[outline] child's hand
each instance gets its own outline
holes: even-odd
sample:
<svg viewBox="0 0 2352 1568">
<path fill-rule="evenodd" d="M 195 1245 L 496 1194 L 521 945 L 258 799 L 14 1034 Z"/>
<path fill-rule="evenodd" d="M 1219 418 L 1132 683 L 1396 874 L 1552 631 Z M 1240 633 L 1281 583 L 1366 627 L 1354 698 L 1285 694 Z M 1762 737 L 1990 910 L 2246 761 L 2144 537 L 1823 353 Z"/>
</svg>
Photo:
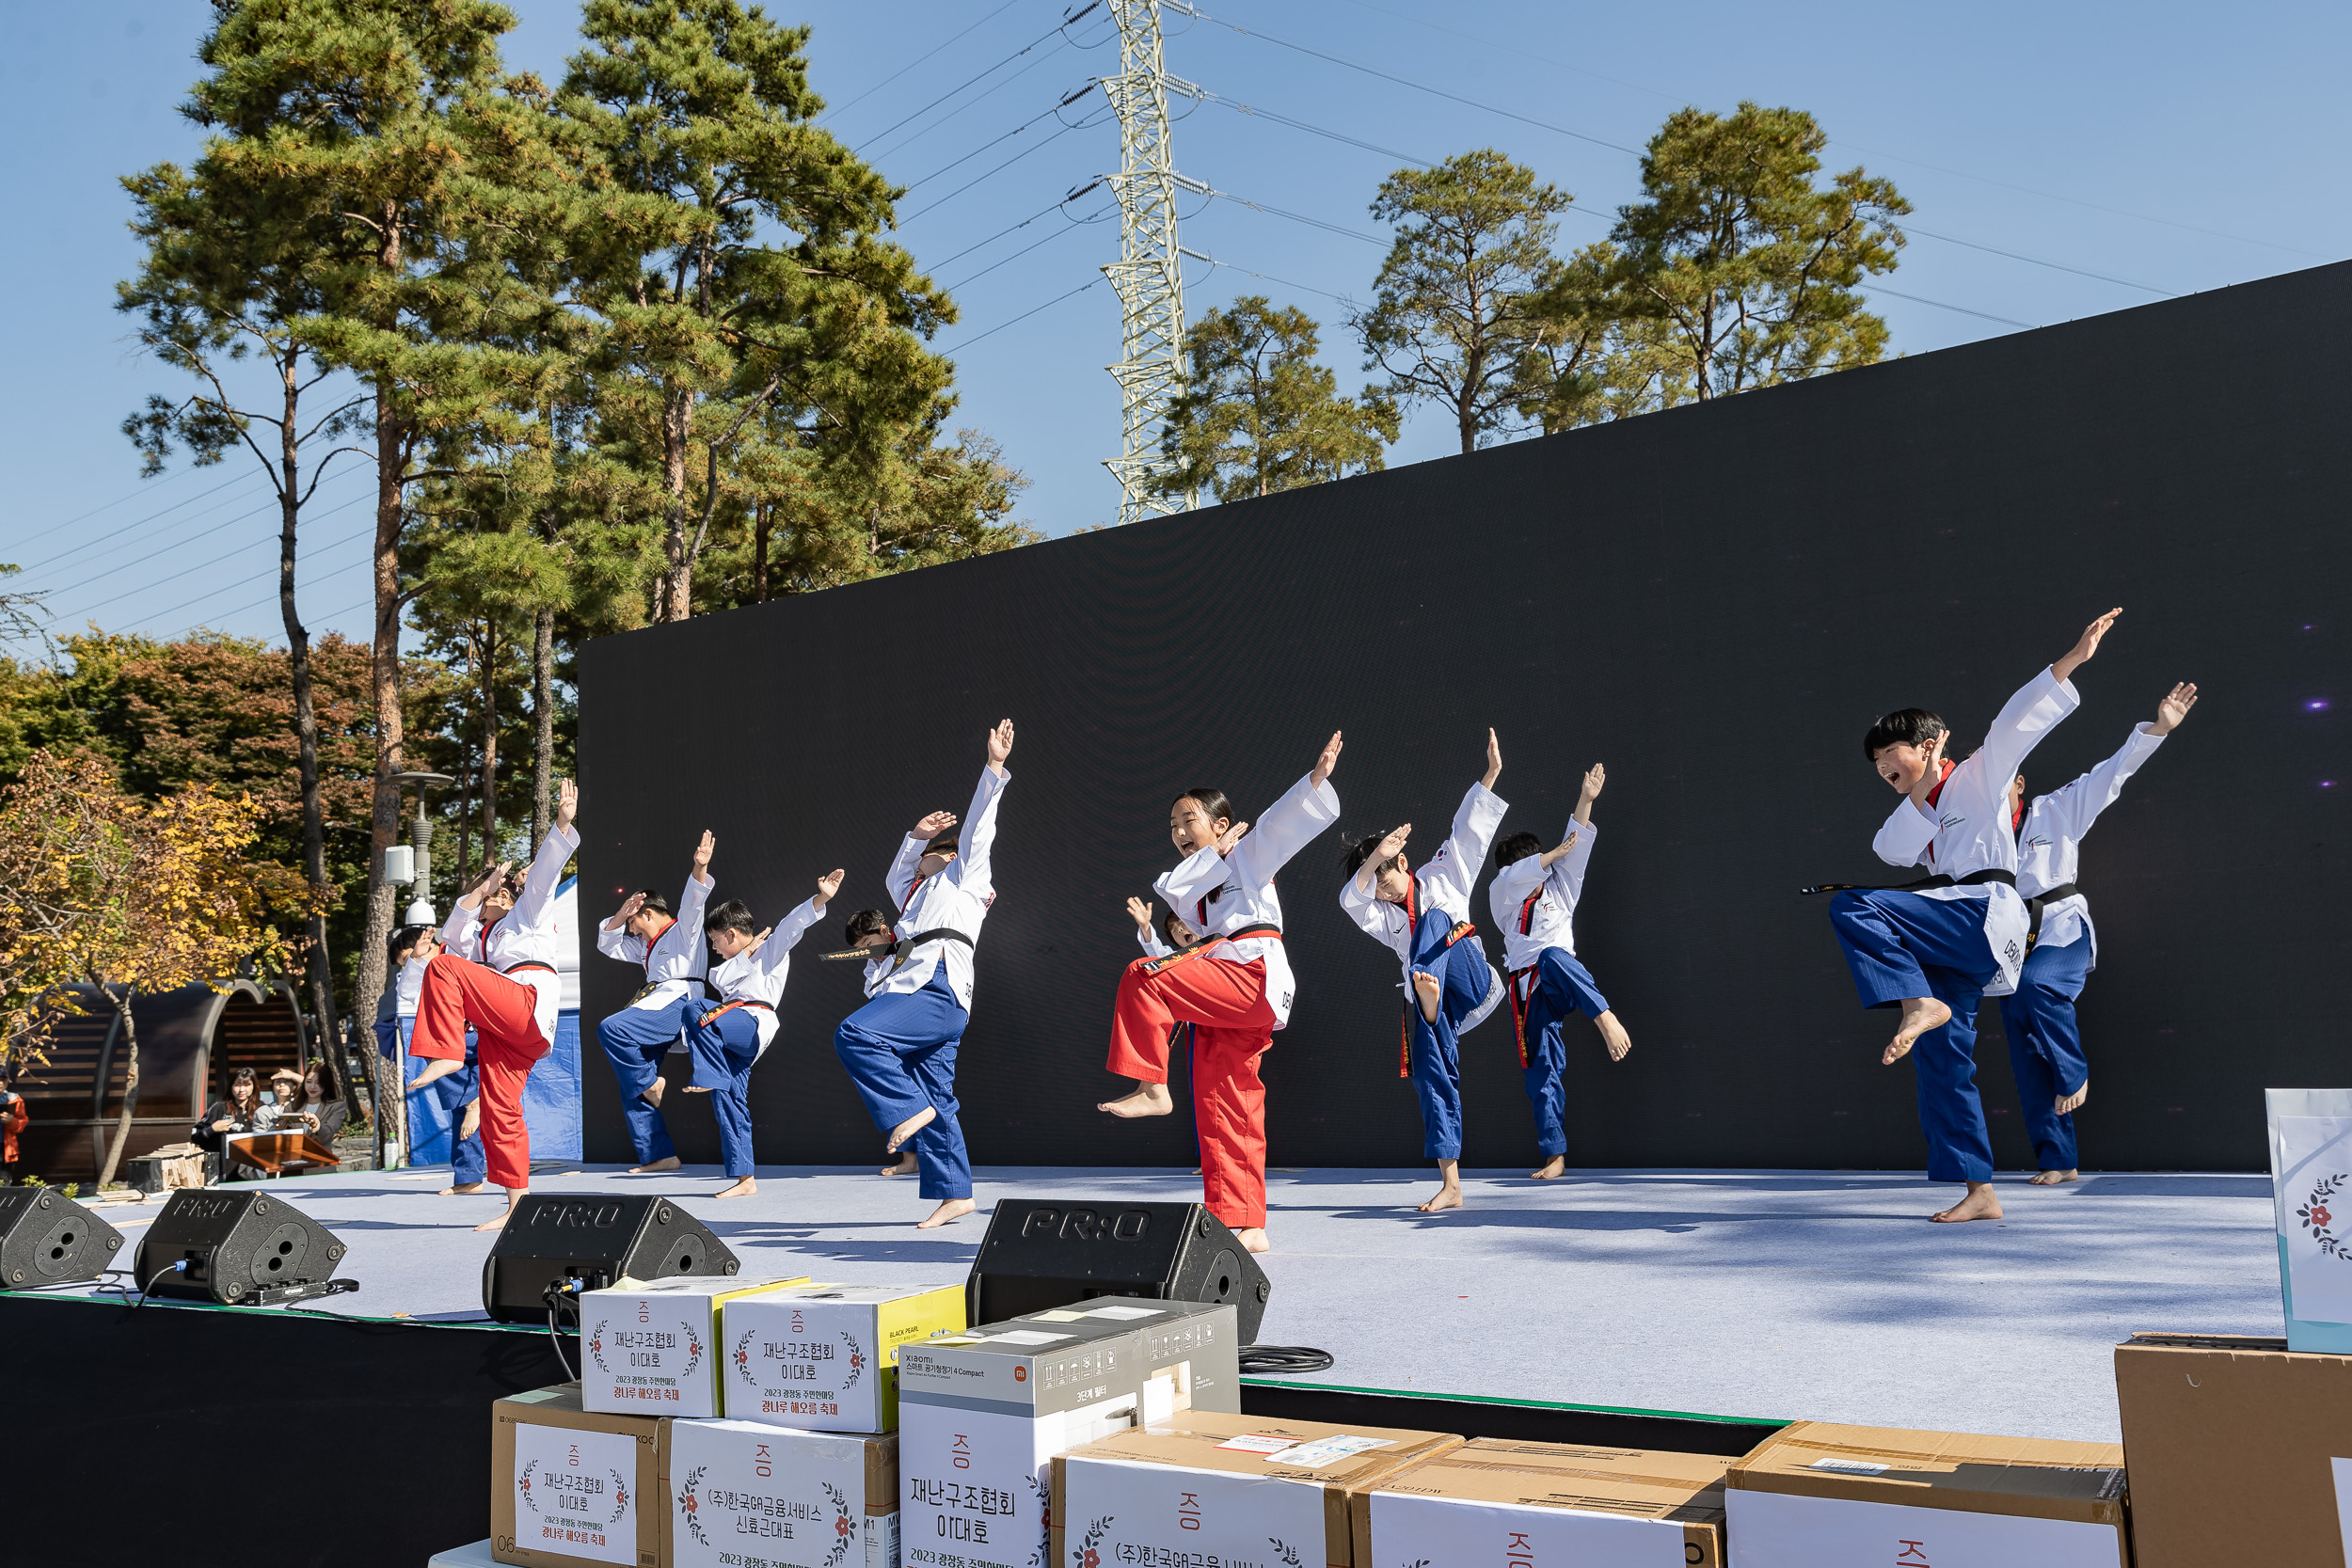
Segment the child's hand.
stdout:
<svg viewBox="0 0 2352 1568">
<path fill-rule="evenodd" d="M 612 919 L 610 927 L 616 929 L 624 926 L 644 906 L 644 895 L 641 892 L 629 895 Z"/>
<path fill-rule="evenodd" d="M 1597 763 L 1583 776 L 1580 796 L 1580 804 L 1588 804 L 1597 800 L 1605 784 L 1605 766 Z"/>
<path fill-rule="evenodd" d="M 1225 833 L 1216 840 L 1214 847 L 1219 857 L 1229 856 L 1233 848 L 1248 832 L 1250 825 L 1245 821 L 1232 824 Z"/>
<path fill-rule="evenodd" d="M 1311 788 L 1319 788 L 1327 779 L 1335 768 L 1336 763 L 1343 749 L 1342 733 L 1335 731 L 1319 756 L 1311 774 Z"/>
<path fill-rule="evenodd" d="M 2159 705 L 2157 719 L 2152 728 L 2152 733 L 2158 736 L 2166 735 L 2183 721 L 2197 701 L 2198 691 L 2194 683 L 2181 683 L 2176 685 Z"/>
<path fill-rule="evenodd" d="M 704 879 L 715 847 L 715 839 L 711 832 L 706 829 L 702 833 L 691 862 L 692 874 L 699 879 Z"/>
<path fill-rule="evenodd" d="M 1152 904 L 1131 895 L 1126 902 L 1126 910 L 1141 933 L 1149 934 L 1152 927 Z"/>
<path fill-rule="evenodd" d="M 2102 640 L 2123 610 L 2119 606 L 2096 619 L 2086 627 L 2074 648 L 2052 666 L 2052 673 L 2060 682 L 2069 679 L 2074 671 L 2095 655 Z"/>
<path fill-rule="evenodd" d="M 1486 768 L 1482 781 L 1483 786 L 1490 790 L 1499 776 L 1502 764 L 1496 731 L 1490 726 L 1486 752 Z"/>
<path fill-rule="evenodd" d="M 1369 863 L 1376 866 L 1401 853 L 1408 839 L 1413 825 L 1406 822 L 1387 834 L 1376 847 Z"/>
<path fill-rule="evenodd" d="M 558 827 L 568 829 L 572 824 L 576 815 L 579 792 L 575 781 L 568 778 L 559 781 L 557 788 L 556 814 L 556 823 Z"/>
<path fill-rule="evenodd" d="M 1014 739 L 1014 725 L 1009 718 L 1004 720 L 988 734 L 986 744 L 989 766 L 1001 771 L 1012 747 Z"/>
<path fill-rule="evenodd" d="M 914 835 L 928 838 L 934 836 L 956 825 L 958 818 L 954 814 L 947 812 L 933 812 L 918 821 L 912 832 Z"/>
<path fill-rule="evenodd" d="M 845 878 L 845 870 L 836 869 L 819 878 L 817 884 L 818 891 L 815 903 L 819 909 L 834 897 Z"/>
</svg>

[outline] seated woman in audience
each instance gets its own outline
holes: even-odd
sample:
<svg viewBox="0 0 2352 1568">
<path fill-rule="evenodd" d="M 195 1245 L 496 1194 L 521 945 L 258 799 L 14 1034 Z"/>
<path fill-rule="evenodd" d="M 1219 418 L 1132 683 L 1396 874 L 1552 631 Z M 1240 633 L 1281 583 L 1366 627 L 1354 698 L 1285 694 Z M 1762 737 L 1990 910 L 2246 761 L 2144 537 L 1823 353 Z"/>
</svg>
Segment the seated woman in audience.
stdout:
<svg viewBox="0 0 2352 1568">
<path fill-rule="evenodd" d="M 261 1107 L 255 1075 L 249 1068 L 239 1068 L 234 1074 L 226 1096 L 211 1104 L 191 1132 L 191 1140 L 207 1150 L 223 1156 L 223 1175 L 235 1174 L 225 1157 L 229 1134 L 253 1132 Z"/>
<path fill-rule="evenodd" d="M 302 1081 L 302 1096 L 291 1108 L 291 1114 L 300 1120 L 306 1132 L 329 1145 L 346 1123 L 347 1106 L 345 1101 L 326 1099 L 322 1065 L 314 1061 L 308 1068 Z M 286 1117 L 281 1113 L 281 1125 Z"/>
</svg>

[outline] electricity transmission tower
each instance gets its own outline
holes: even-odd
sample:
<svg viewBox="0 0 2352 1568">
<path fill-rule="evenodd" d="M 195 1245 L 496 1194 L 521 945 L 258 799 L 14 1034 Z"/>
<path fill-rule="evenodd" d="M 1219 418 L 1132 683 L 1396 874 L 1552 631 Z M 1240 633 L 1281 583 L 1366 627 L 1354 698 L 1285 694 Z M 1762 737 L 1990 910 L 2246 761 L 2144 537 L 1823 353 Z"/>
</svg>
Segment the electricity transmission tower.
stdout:
<svg viewBox="0 0 2352 1568">
<path fill-rule="evenodd" d="M 1103 83 L 1120 125 L 1122 163 L 1112 182 L 1121 214 L 1120 260 L 1104 267 L 1122 306 L 1122 358 L 1109 368 L 1123 396 L 1121 454 L 1104 464 L 1120 481 L 1122 496 L 1117 519 L 1121 524 L 1184 509 L 1186 499 L 1153 493 L 1151 483 L 1167 467 L 1158 447 L 1170 402 L 1181 388 L 1184 327 L 1176 205 L 1178 188 L 1203 192 L 1207 188 L 1176 173 L 1172 162 L 1167 101 L 1169 89 L 1195 97 L 1200 89 L 1164 71 L 1159 0 L 1111 0 L 1120 40 L 1120 72 Z"/>
</svg>

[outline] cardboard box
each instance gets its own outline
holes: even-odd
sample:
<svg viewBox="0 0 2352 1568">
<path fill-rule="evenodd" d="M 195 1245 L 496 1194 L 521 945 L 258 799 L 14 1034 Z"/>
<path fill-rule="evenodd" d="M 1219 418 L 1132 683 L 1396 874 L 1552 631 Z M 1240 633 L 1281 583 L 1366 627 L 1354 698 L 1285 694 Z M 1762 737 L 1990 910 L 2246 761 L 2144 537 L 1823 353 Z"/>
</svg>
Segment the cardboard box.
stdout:
<svg viewBox="0 0 2352 1568">
<path fill-rule="evenodd" d="M 803 1275 L 790 1280 L 750 1282 L 724 1276 L 687 1276 L 649 1282 L 630 1280 L 612 1288 L 584 1292 L 580 1301 L 581 1389 L 584 1408 L 591 1411 L 703 1418 L 725 1414 L 718 1315 L 727 1301 L 807 1282 Z"/>
<path fill-rule="evenodd" d="M 898 1427 L 898 1356 L 901 1345 L 965 1328 L 965 1297 L 962 1284 L 915 1287 L 804 1284 L 730 1300 L 723 1311 L 722 1338 L 726 1365 L 727 1416 L 779 1427 L 850 1433 L 886 1433 Z"/>
<path fill-rule="evenodd" d="M 1537 1564 L 1653 1565 L 1657 1568 L 1723 1568 L 1726 1561 L 1724 1475 L 1733 1461 L 1724 1457 L 1480 1438 L 1418 1461 L 1353 1494 L 1350 1506 L 1355 1563 L 1372 1568 L 1460 1561 L 1533 1568 Z"/>
<path fill-rule="evenodd" d="M 1136 1298 L 1092 1298 L 1060 1308 L 1024 1315 L 1011 1321 L 1025 1323 L 1109 1322 L 1136 1328 L 1145 1363 L 1144 1422 L 1159 1421 L 1184 1410 L 1240 1412 L 1238 1311 L 1232 1305 Z"/>
<path fill-rule="evenodd" d="M 2132 1485 L 2131 1504 L 2135 1559 L 2141 1568 L 2181 1568 L 2230 1562 L 2338 1564 L 2352 1552 L 2352 1355 L 2290 1352 L 2282 1338 L 2137 1334 L 2115 1352 L 2117 1390 Z"/>
<path fill-rule="evenodd" d="M 600 1562 L 656 1568 L 660 1560 L 660 1451 L 661 1423 L 656 1417 L 585 1411 L 578 1383 L 512 1396 L 492 1404 L 491 1546 L 497 1562 L 534 1568 L 583 1568 Z"/>
<path fill-rule="evenodd" d="M 896 1437 L 811 1433 L 733 1419 L 680 1419 L 664 1422 L 662 1474 L 662 1568 L 899 1568 L 898 1490 Z"/>
<path fill-rule="evenodd" d="M 1002 1323 L 900 1349 L 899 1363 L 902 1556 L 908 1568 L 1046 1568 L 1050 1460 L 1057 1454 L 1134 1424 L 1141 1398 L 1142 1354 L 1136 1331 L 1115 1322 L 1092 1320 L 1064 1323 Z"/>
<path fill-rule="evenodd" d="M 1798 1422 L 1769 1438 L 1727 1471 L 1725 1498 L 1732 1561 L 1745 1568 L 2128 1568 L 2123 1458 L 2122 1446 Z"/>
<path fill-rule="evenodd" d="M 1073 1449 L 1052 1461 L 1052 1562 L 1081 1568 L 1345 1568 L 1354 1561 L 1350 1496 L 1419 1460 L 1460 1447 L 1461 1437 L 1428 1432 L 1275 1420 L 1235 1414 L 1195 1411 Z"/>
</svg>

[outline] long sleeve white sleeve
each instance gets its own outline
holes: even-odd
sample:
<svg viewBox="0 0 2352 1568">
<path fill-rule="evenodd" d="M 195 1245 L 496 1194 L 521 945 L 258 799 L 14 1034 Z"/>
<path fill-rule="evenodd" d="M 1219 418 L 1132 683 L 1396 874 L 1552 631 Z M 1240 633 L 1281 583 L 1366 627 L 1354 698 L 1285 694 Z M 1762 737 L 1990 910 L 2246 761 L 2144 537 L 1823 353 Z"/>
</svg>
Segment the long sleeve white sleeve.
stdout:
<svg viewBox="0 0 2352 1568">
<path fill-rule="evenodd" d="M 1473 783 L 1455 812 L 1449 837 L 1418 871 L 1419 878 L 1441 894 L 1451 894 L 1451 906 L 1467 910 L 1477 879 L 1508 805 L 1481 783 Z"/>
<path fill-rule="evenodd" d="M 558 826 L 550 829 L 530 868 L 523 888 L 511 915 L 521 928 L 536 930 L 546 923 L 564 867 L 578 849 L 581 838 L 574 827 Z"/>
<path fill-rule="evenodd" d="M 999 802 L 1010 774 L 1000 773 L 993 767 L 984 767 L 966 814 L 960 827 L 958 860 L 946 873 L 958 886 L 986 901 L 993 894 L 993 847 Z"/>
<path fill-rule="evenodd" d="M 1597 828 L 1590 825 L 1579 825 L 1572 818 L 1563 836 L 1576 835 L 1573 847 L 1549 868 L 1548 874 L 1561 888 L 1571 908 L 1581 901 L 1581 890 L 1597 835 Z"/>
<path fill-rule="evenodd" d="M 774 927 L 768 938 L 753 957 L 753 964 L 760 971 L 772 974 L 787 961 L 789 953 L 809 928 L 821 919 L 823 911 L 812 898 L 802 903 Z"/>
<path fill-rule="evenodd" d="M 1327 780 L 1317 786 L 1311 774 L 1303 777 L 1258 819 L 1229 858 L 1236 878 L 1250 886 L 1261 886 L 1268 882 L 1307 844 L 1340 819 L 1341 800 Z"/>
<path fill-rule="evenodd" d="M 2150 723 L 2137 725 L 2120 751 L 2059 790 L 2053 804 L 2060 811 L 2063 830 L 2072 840 L 2083 839 L 2099 815 L 2119 798 L 2122 786 L 2166 737 L 2154 734 Z"/>
<path fill-rule="evenodd" d="M 903 841 L 886 874 L 885 884 L 895 910 L 904 910 L 913 890 L 918 865 L 929 842 L 920 835 L 909 834 Z"/>
<path fill-rule="evenodd" d="M 1887 863 L 1900 867 L 1920 864 L 1937 831 L 1937 817 L 1917 808 L 1907 797 L 1900 800 L 1874 837 L 1872 847 L 1875 853 Z"/>
</svg>

